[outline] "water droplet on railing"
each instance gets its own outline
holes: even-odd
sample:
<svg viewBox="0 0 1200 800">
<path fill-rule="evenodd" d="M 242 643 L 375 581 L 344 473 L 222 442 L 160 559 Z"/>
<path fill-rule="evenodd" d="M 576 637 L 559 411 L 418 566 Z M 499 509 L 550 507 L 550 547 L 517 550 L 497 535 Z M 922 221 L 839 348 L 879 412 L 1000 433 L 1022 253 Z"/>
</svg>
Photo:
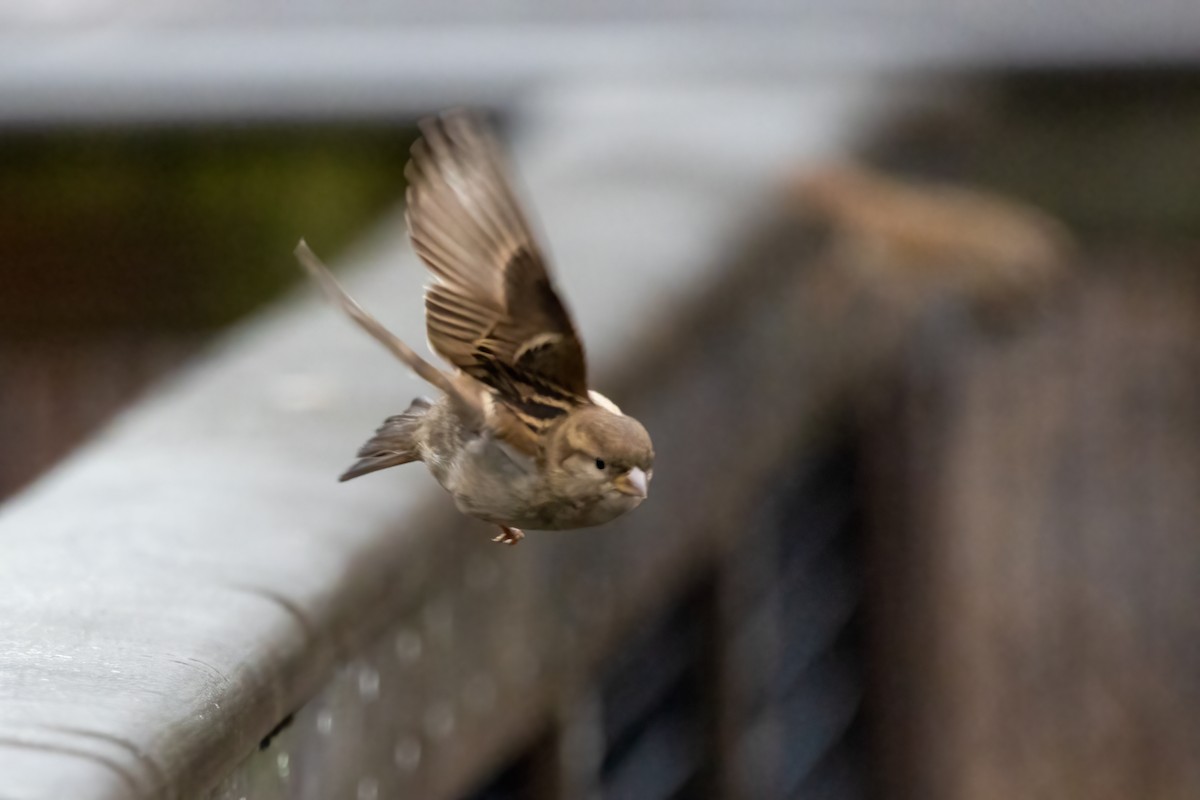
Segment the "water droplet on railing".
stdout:
<svg viewBox="0 0 1200 800">
<path fill-rule="evenodd" d="M 397 767 L 403 771 L 410 772 L 414 770 L 419 766 L 422 755 L 422 747 L 420 741 L 414 737 L 408 736 L 398 741 L 394 749 L 394 760 Z"/>
<path fill-rule="evenodd" d="M 290 775 L 290 761 L 288 753 L 279 753 L 276 759 L 276 763 L 279 776 L 283 779 L 288 779 Z"/>
<path fill-rule="evenodd" d="M 380 676 L 377 670 L 372 667 L 367 666 L 362 668 L 359 672 L 358 677 L 358 689 L 360 697 L 367 702 L 371 702 L 379 699 L 380 689 Z"/>
<path fill-rule="evenodd" d="M 444 702 L 435 702 L 429 706 L 424 715 L 424 726 L 427 733 L 432 739 L 444 739 L 453 733 L 455 726 L 455 718 L 451 704 Z"/>
<path fill-rule="evenodd" d="M 371 777 L 364 777 L 359 780 L 357 788 L 357 800 L 377 800 L 379 792 L 379 784 L 377 780 Z"/>
<path fill-rule="evenodd" d="M 423 647 L 420 635 L 414 631 L 406 629 L 398 633 L 395 640 L 395 650 L 397 658 L 404 664 L 414 664 L 421 659 Z"/>
<path fill-rule="evenodd" d="M 316 728 L 318 732 L 323 735 L 327 735 L 332 731 L 333 725 L 333 715 L 331 711 L 327 710 L 323 710 L 316 716 Z"/>
</svg>

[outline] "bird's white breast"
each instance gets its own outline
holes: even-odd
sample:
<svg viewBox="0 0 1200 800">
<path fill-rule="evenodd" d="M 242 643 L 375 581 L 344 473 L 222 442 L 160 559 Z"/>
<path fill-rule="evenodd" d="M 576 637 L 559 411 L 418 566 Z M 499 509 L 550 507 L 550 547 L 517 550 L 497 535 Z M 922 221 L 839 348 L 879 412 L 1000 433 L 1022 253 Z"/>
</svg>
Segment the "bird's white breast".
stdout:
<svg viewBox="0 0 1200 800">
<path fill-rule="evenodd" d="M 639 499 L 624 495 L 570 499 L 554 496 L 533 459 L 486 434 L 470 441 L 457 453 L 448 469 L 434 474 L 453 497 L 457 507 L 463 513 L 492 523 L 533 530 L 562 530 L 589 527 L 605 523 L 629 511 L 638 504 Z"/>
</svg>

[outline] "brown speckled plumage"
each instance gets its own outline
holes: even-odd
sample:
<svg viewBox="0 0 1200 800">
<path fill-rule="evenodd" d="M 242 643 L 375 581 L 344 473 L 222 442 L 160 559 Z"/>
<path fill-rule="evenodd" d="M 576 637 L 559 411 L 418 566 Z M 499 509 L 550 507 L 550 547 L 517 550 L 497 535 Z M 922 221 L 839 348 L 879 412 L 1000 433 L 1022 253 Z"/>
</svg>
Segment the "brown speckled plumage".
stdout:
<svg viewBox="0 0 1200 800">
<path fill-rule="evenodd" d="M 516 543 L 523 527 L 557 530 L 600 525 L 634 508 L 645 498 L 653 462 L 653 447 L 645 428 L 588 387 L 584 349 L 509 182 L 499 146 L 478 119 L 462 111 L 422 122 L 423 137 L 414 147 L 408 170 L 407 221 L 414 248 L 435 276 L 424 297 L 430 346 L 455 369 L 445 373 L 421 358 L 348 297 L 303 241 L 296 255 L 329 296 L 370 333 L 443 394 L 435 400 L 416 399 L 406 412 L 389 418 L 359 451 L 359 459 L 341 478 L 345 480 L 415 460 L 422 460 L 464 513 L 501 526 L 500 542 Z"/>
</svg>

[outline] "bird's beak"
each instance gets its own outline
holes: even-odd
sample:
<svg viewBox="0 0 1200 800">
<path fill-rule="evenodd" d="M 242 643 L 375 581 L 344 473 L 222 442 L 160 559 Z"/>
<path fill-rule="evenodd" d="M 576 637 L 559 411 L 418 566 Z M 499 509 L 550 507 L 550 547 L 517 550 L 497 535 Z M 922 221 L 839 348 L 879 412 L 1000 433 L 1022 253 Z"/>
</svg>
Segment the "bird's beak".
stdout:
<svg viewBox="0 0 1200 800">
<path fill-rule="evenodd" d="M 620 492 L 642 499 L 647 498 L 648 488 L 648 476 L 641 468 L 634 467 L 614 480 L 614 484 Z"/>
</svg>

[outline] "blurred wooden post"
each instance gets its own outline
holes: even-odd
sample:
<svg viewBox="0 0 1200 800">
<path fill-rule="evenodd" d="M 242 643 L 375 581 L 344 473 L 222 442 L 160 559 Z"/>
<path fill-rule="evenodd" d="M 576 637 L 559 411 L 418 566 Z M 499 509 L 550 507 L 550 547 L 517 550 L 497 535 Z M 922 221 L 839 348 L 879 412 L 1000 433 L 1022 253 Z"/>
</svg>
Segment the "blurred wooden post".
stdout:
<svg viewBox="0 0 1200 800">
<path fill-rule="evenodd" d="M 876 431 L 872 556 L 876 700 L 890 797 L 926 800 L 1003 800 L 1007 798 L 1176 799 L 1200 797 L 1200 374 L 1200 294 L 1194 275 L 1136 255 L 1083 266 L 1084 278 L 1059 313 L 1010 338 L 983 338 L 949 322 L 913 352 L 900 405 Z"/>
</svg>

